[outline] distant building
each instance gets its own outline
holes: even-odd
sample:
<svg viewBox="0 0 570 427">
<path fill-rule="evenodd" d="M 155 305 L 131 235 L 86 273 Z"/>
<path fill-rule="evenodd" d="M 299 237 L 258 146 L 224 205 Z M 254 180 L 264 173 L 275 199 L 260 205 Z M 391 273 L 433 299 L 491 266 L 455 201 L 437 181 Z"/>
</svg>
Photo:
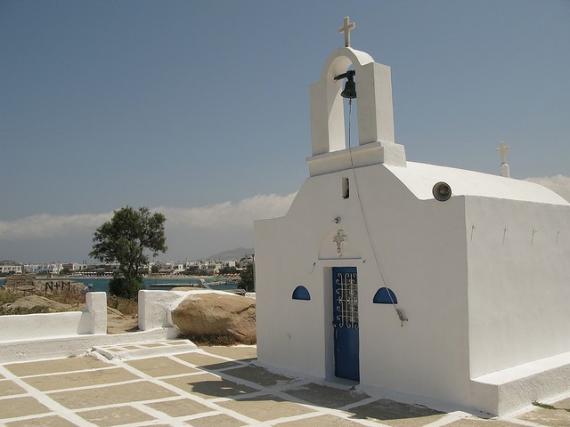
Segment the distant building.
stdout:
<svg viewBox="0 0 570 427">
<path fill-rule="evenodd" d="M 60 274 L 63 269 L 63 264 L 59 263 L 51 263 L 53 264 L 48 264 L 48 271 L 46 271 L 50 274 Z"/>
<path fill-rule="evenodd" d="M 25 264 L 24 267 L 24 272 L 28 273 L 37 274 L 47 272 L 47 264 Z"/>
<path fill-rule="evenodd" d="M 19 274 L 23 273 L 23 267 L 20 265 L 0 265 L 0 273 L 3 274 Z"/>
<path fill-rule="evenodd" d="M 87 265 L 86 264 L 72 263 L 65 263 L 63 264 L 62 265 L 63 269 L 66 269 L 71 272 L 77 272 L 82 271 L 87 269 Z"/>
</svg>

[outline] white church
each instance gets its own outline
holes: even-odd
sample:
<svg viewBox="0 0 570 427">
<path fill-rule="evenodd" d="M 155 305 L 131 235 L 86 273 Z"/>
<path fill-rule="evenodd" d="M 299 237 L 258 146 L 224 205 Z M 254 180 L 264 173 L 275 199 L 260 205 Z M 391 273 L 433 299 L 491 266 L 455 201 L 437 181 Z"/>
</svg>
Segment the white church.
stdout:
<svg viewBox="0 0 570 427">
<path fill-rule="evenodd" d="M 555 193 L 535 183 L 495 175 L 408 161 L 404 147 L 395 141 L 390 67 L 376 62 L 369 54 L 350 48 L 350 31 L 355 25 L 345 18 L 345 46 L 333 52 L 310 90 L 312 154 L 307 160 L 309 175 L 285 217 L 256 221 L 255 228 L 258 362 L 278 371 L 352 385 L 365 392 L 442 409 L 458 409 L 503 416 L 538 401 L 570 392 L 570 204 Z M 359 136 L 351 148 L 347 122 Z"/>
</svg>

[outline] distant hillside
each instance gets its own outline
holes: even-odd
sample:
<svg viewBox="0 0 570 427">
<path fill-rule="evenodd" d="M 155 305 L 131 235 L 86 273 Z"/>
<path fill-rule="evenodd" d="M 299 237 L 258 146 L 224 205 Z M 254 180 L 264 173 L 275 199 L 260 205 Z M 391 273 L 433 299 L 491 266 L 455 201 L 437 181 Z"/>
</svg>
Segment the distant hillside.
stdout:
<svg viewBox="0 0 570 427">
<path fill-rule="evenodd" d="M 0 260 L 0 265 L 20 265 L 20 263 L 16 262 L 17 261 L 7 260 Z"/>
<path fill-rule="evenodd" d="M 244 257 L 252 255 L 255 251 L 251 248 L 240 248 L 242 247 L 234 249 L 225 251 L 209 256 L 208 259 L 225 261 L 228 260 L 240 259 Z"/>
</svg>

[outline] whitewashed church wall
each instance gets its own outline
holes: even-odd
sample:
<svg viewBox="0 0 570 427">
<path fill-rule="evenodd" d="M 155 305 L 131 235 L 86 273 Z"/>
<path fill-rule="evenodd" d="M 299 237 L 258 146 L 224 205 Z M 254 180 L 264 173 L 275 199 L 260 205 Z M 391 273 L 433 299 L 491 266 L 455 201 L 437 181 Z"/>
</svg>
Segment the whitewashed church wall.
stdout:
<svg viewBox="0 0 570 427">
<path fill-rule="evenodd" d="M 410 319 L 402 326 L 392 305 L 372 304 L 373 295 L 380 286 L 379 275 L 375 267 L 363 272 L 370 276 L 361 278 L 373 286 L 362 287 L 361 318 L 361 356 L 361 381 L 363 385 L 377 386 L 410 395 L 429 396 L 432 401 L 453 401 L 461 405 L 468 405 L 469 398 L 468 375 L 467 275 L 466 269 L 464 197 L 455 197 L 444 203 L 435 200 L 419 201 L 384 167 L 370 167 L 358 173 L 363 190 L 361 195 L 367 211 L 370 232 L 373 237 L 388 286 L 397 294 L 399 305 Z"/>
<path fill-rule="evenodd" d="M 354 192 L 354 182 L 351 170 L 309 178 L 303 187 L 285 218 L 256 222 L 256 251 L 258 342 L 259 360 L 263 363 L 292 371 L 323 378 L 331 375 L 332 361 L 332 294 L 326 294 L 331 287 L 327 271 L 332 266 L 356 266 L 359 274 L 360 366 L 362 386 L 386 387 L 405 394 L 428 395 L 435 400 L 454 400 L 460 404 L 467 402 L 469 397 L 467 318 L 467 282 L 465 243 L 464 198 L 452 198 L 449 202 L 419 201 L 382 165 L 357 169 L 361 196 L 369 225 L 388 285 L 393 289 L 410 320 L 402 327 L 391 305 L 372 304 L 372 300 L 381 283 L 366 234 L 359 205 Z M 336 259 L 336 247 L 331 238 L 340 226 L 348 234 L 342 260 Z M 293 301 L 290 296 L 298 283 L 306 286 L 311 294 L 311 301 Z M 352 195 L 346 200 L 341 197 L 341 177 L 350 177 Z M 342 217 L 338 226 L 332 219 Z"/>
<path fill-rule="evenodd" d="M 570 351 L 568 332 L 570 325 L 570 228 L 570 208 L 559 206 L 483 198 L 469 197 L 466 205 L 467 213 L 466 232 L 468 237 L 469 299 L 471 376 L 475 377 L 561 353 Z"/>
<path fill-rule="evenodd" d="M 286 370 L 316 377 L 325 377 L 324 360 L 323 314 L 322 300 L 318 296 L 318 290 L 307 282 L 312 261 L 303 260 L 304 254 L 310 252 L 305 242 L 286 217 L 271 221 L 260 221 L 256 223 L 255 243 L 256 253 L 256 313 L 258 360 L 263 363 Z M 298 284 L 304 284 L 311 293 L 311 301 L 293 301 L 291 297 L 294 287 Z"/>
<path fill-rule="evenodd" d="M 106 334 L 107 328 L 107 313 L 106 294 L 103 292 L 87 293 L 87 308 L 83 311 L 52 313 L 45 313 L 22 315 L 10 315 L 0 316 L 0 342 L 5 342 L 38 339 L 65 337 L 88 334 Z"/>
</svg>

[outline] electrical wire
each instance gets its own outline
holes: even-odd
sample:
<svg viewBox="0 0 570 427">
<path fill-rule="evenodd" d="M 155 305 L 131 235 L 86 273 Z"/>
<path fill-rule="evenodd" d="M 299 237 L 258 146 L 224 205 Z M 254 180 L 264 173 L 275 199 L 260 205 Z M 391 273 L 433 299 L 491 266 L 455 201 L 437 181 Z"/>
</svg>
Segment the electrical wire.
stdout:
<svg viewBox="0 0 570 427">
<path fill-rule="evenodd" d="M 348 100 L 349 107 L 348 128 L 348 148 L 352 173 L 355 185 L 355 191 L 357 200 L 358 200 L 364 226 L 369 242 L 379 275 L 383 286 L 391 289 L 387 286 L 387 282 L 381 268 L 375 245 L 370 233 L 367 219 L 360 195 L 359 187 L 352 154 L 351 139 L 352 102 L 350 97 Z M 391 302 L 396 314 L 402 323 L 403 321 L 396 305 L 397 305 L 388 291 Z"/>
</svg>

